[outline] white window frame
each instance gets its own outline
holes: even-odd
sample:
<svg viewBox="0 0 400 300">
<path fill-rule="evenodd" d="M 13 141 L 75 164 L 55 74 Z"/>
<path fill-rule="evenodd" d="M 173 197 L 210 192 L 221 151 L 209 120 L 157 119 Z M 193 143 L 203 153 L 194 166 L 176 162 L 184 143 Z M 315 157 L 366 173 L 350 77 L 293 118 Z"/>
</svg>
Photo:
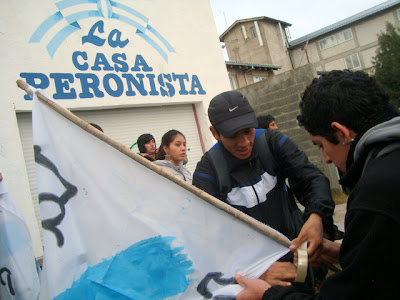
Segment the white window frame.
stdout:
<svg viewBox="0 0 400 300">
<path fill-rule="evenodd" d="M 237 89 L 236 85 L 236 81 L 234 76 L 229 76 L 229 79 L 231 87 L 232 90 L 236 90 Z"/>
<path fill-rule="evenodd" d="M 347 69 L 352 70 L 360 69 L 361 68 L 361 64 L 358 53 L 354 53 L 350 55 L 345 57 L 344 60 L 345 64 Z M 348 62 L 350 59 L 351 63 L 351 67 Z M 358 66 L 355 66 L 355 62 L 357 62 Z"/>
<path fill-rule="evenodd" d="M 253 76 L 253 81 L 254 83 L 259 82 L 266 79 L 266 77 L 260 76 Z"/>
<path fill-rule="evenodd" d="M 243 25 L 242 25 L 240 30 L 241 30 L 244 40 L 247 41 L 249 39 L 246 31 L 246 27 Z"/>
<path fill-rule="evenodd" d="M 253 38 L 257 38 L 257 31 L 255 26 L 251 27 L 250 28 L 251 34 Z"/>
<path fill-rule="evenodd" d="M 325 38 L 318 41 L 318 44 L 321 51 L 324 50 L 328 49 L 337 45 L 353 39 L 353 37 L 351 29 L 347 29 L 334 34 L 329 36 Z"/>
</svg>

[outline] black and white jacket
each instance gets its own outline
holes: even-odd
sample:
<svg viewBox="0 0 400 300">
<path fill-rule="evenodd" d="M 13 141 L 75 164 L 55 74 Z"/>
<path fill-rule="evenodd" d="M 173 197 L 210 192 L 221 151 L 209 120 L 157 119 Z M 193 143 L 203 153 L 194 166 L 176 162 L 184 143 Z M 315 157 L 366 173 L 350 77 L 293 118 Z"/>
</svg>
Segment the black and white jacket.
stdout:
<svg viewBox="0 0 400 300">
<path fill-rule="evenodd" d="M 193 175 L 193 185 L 279 231 L 291 240 L 297 236 L 301 228 L 302 220 L 296 221 L 302 217 L 294 200 L 293 193 L 305 209 L 304 220 L 312 213 L 317 213 L 322 217 L 325 230 L 332 231 L 333 222 L 332 217 L 334 205 L 330 192 L 329 181 L 320 170 L 310 163 L 306 155 L 286 136 L 276 130 L 260 130 L 256 129 L 256 140 L 262 134 L 266 134 L 269 149 L 265 149 L 272 152 L 275 160 L 273 168 L 264 167 L 254 146 L 251 156 L 245 160 L 241 160 L 233 156 L 226 150 L 221 142 L 217 143 L 214 147 L 220 147 L 229 166 L 232 190 L 225 195 L 220 193 L 216 175 L 207 153 L 200 160 Z M 288 177 L 290 189 L 284 182 Z"/>
</svg>

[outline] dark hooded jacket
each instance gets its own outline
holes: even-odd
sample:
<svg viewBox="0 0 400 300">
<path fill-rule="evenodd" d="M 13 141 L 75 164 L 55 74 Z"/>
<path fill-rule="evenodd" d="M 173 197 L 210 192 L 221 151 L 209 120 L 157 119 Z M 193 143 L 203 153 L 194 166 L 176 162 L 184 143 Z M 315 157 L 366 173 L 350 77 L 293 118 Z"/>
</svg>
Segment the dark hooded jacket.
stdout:
<svg viewBox="0 0 400 300">
<path fill-rule="evenodd" d="M 265 292 L 263 299 L 330 299 L 334 300 L 357 299 L 395 299 L 399 298 L 400 262 L 397 258 L 400 244 L 395 232 L 400 232 L 400 116 L 370 128 L 365 134 L 358 136 L 351 147 L 347 162 L 347 171 L 341 181 L 343 185 L 348 186 L 351 190 L 348 200 L 345 221 L 345 232 L 340 251 L 339 261 L 343 270 L 327 278 L 321 288 L 319 294 L 309 295 L 300 291 L 295 287 L 286 287 L 274 286 Z"/>
</svg>

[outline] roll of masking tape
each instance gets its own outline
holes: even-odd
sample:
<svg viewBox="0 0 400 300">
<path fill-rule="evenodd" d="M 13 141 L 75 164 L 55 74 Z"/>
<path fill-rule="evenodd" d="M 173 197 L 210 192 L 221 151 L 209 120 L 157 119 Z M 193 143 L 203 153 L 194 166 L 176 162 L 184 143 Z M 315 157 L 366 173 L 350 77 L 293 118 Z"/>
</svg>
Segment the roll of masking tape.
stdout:
<svg viewBox="0 0 400 300">
<path fill-rule="evenodd" d="M 297 250 L 298 255 L 297 270 L 297 275 L 294 281 L 297 282 L 303 283 L 305 280 L 307 275 L 308 261 L 307 246 L 307 242 L 304 242 Z"/>
</svg>

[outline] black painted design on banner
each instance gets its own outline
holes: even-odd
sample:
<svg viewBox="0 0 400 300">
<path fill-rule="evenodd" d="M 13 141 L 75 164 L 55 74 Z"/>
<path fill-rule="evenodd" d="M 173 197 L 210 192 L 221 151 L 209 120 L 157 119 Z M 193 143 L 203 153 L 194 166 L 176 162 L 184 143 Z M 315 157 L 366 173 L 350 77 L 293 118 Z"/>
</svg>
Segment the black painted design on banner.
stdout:
<svg viewBox="0 0 400 300">
<path fill-rule="evenodd" d="M 5 268 L 1 268 L 0 271 L 0 283 L 5 286 L 9 285 L 8 286 L 8 288 L 11 295 L 15 295 L 15 292 L 13 288 L 11 277 L 11 271 L 9 269 Z M 3 273 L 7 273 L 7 284 L 3 279 Z"/>
<path fill-rule="evenodd" d="M 222 285 L 230 285 L 237 284 L 236 279 L 235 281 L 234 277 L 228 278 L 221 278 L 224 274 L 220 272 L 210 272 L 202 279 L 197 288 L 198 293 L 204 297 L 208 299 L 225 300 L 231 299 L 235 299 L 235 296 L 225 295 L 217 295 L 213 296 L 213 295 L 209 290 L 207 286 L 211 280 L 214 280 L 217 284 Z"/>
<path fill-rule="evenodd" d="M 56 237 L 58 246 L 62 247 L 64 243 L 64 237 L 61 231 L 57 227 L 63 220 L 65 216 L 65 206 L 69 200 L 77 194 L 77 187 L 70 183 L 62 177 L 57 168 L 50 160 L 41 153 L 41 147 L 36 145 L 34 147 L 35 162 L 43 166 L 53 172 L 60 181 L 65 188 L 65 192 L 59 197 L 51 193 L 39 193 L 39 203 L 46 201 L 51 201 L 56 203 L 59 205 L 61 212 L 60 214 L 53 218 L 47 219 L 42 221 L 43 228 L 48 230 L 54 233 Z"/>
</svg>

